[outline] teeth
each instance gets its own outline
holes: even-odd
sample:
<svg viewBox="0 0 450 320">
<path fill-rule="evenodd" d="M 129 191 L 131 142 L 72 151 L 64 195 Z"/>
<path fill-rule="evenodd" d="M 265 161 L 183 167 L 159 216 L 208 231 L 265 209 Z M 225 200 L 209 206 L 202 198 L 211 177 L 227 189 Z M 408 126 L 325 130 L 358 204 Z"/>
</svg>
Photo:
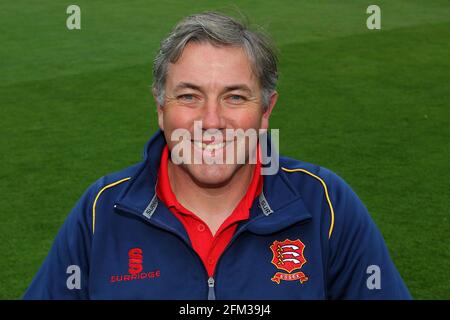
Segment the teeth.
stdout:
<svg viewBox="0 0 450 320">
<path fill-rule="evenodd" d="M 210 151 L 216 150 L 220 149 L 224 147 L 225 143 L 221 143 L 213 144 L 214 143 L 207 144 L 203 143 L 202 146 L 205 150 Z"/>
<path fill-rule="evenodd" d="M 194 145 L 199 148 L 202 149 L 202 143 L 197 141 L 194 141 Z"/>
<path fill-rule="evenodd" d="M 224 147 L 225 145 L 225 143 L 224 142 L 218 143 L 209 143 L 211 144 L 202 143 L 198 141 L 194 141 L 194 144 L 199 148 L 209 151 L 218 150 Z"/>
</svg>

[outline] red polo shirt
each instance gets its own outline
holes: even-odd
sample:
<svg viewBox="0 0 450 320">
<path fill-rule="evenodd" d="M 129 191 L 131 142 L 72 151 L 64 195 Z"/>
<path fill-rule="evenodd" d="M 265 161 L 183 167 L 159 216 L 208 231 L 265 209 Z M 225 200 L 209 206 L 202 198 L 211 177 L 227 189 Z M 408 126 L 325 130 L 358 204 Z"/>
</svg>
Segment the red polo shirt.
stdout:
<svg viewBox="0 0 450 320">
<path fill-rule="evenodd" d="M 167 144 L 162 153 L 160 166 L 158 174 L 158 181 L 156 191 L 158 197 L 183 224 L 191 241 L 193 248 L 201 258 L 209 276 L 213 276 L 216 264 L 219 258 L 230 241 L 234 233 L 239 222 L 249 218 L 249 211 L 255 198 L 261 193 L 263 185 L 263 180 L 260 173 L 261 165 L 260 159 L 258 154 L 257 161 L 251 182 L 246 193 L 231 214 L 221 225 L 214 236 L 212 234 L 208 226 L 196 215 L 187 209 L 179 203 L 171 188 L 168 173 L 168 165 L 169 153 Z"/>
</svg>

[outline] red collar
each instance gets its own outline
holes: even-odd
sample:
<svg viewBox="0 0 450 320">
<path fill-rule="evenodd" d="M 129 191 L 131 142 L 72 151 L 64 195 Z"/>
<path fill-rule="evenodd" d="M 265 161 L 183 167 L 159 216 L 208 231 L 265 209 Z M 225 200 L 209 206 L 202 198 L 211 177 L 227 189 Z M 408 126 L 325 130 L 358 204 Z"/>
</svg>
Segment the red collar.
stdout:
<svg viewBox="0 0 450 320">
<path fill-rule="evenodd" d="M 170 185 L 168 174 L 168 168 L 169 152 L 167 144 L 162 152 L 159 170 L 158 173 L 158 179 L 156 191 L 159 199 L 170 209 L 174 209 L 179 213 L 191 215 L 195 215 L 179 203 Z M 231 215 L 225 220 L 224 226 L 237 221 L 249 219 L 249 211 L 255 198 L 261 193 L 263 185 L 263 179 L 260 173 L 261 171 L 261 166 L 260 155 L 258 151 L 257 163 L 256 163 L 252 179 L 247 191 Z"/>
</svg>

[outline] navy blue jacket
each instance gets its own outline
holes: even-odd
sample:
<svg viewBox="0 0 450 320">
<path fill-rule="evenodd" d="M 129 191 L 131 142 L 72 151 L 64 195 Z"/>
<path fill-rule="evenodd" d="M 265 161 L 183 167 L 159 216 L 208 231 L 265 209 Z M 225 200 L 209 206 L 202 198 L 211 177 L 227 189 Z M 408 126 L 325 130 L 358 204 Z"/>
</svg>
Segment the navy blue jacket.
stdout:
<svg viewBox="0 0 450 320">
<path fill-rule="evenodd" d="M 147 144 L 143 162 L 116 173 L 101 178 L 86 191 L 68 217 L 58 234 L 48 256 L 24 296 L 25 299 L 409 299 L 410 295 L 388 254 L 383 238 L 371 219 L 365 207 L 348 185 L 334 173 L 321 167 L 287 158 L 280 157 L 280 169 L 276 175 L 264 176 L 263 193 L 254 202 L 250 212 L 250 219 L 241 223 L 217 264 L 214 277 L 209 278 L 200 258 L 193 249 L 184 227 L 154 194 L 161 153 L 166 142 L 160 130 Z"/>
</svg>

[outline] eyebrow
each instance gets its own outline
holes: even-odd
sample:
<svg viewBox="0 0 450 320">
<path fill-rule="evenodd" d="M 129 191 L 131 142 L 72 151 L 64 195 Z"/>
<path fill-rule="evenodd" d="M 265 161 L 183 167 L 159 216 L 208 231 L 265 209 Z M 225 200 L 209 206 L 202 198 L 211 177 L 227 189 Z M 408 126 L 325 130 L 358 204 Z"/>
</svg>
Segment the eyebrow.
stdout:
<svg viewBox="0 0 450 320">
<path fill-rule="evenodd" d="M 235 84 L 237 85 L 226 86 L 223 91 L 223 92 L 227 92 L 237 90 L 239 90 L 247 92 L 248 94 L 252 94 L 252 91 L 247 85 L 243 84 Z M 177 90 L 186 89 L 191 89 L 203 92 L 203 91 L 200 86 L 190 83 L 186 82 L 182 82 L 178 84 L 177 84 L 174 90 L 177 91 Z"/>
<path fill-rule="evenodd" d="M 194 84 L 185 82 L 180 82 L 182 83 L 177 84 L 174 90 L 189 89 L 197 90 L 198 91 L 202 91 L 200 87 Z"/>
<path fill-rule="evenodd" d="M 252 94 L 252 91 L 247 85 L 243 84 L 236 84 L 238 85 L 234 85 L 225 87 L 225 88 L 224 92 L 227 92 L 237 90 L 245 91 L 249 94 Z"/>
</svg>

